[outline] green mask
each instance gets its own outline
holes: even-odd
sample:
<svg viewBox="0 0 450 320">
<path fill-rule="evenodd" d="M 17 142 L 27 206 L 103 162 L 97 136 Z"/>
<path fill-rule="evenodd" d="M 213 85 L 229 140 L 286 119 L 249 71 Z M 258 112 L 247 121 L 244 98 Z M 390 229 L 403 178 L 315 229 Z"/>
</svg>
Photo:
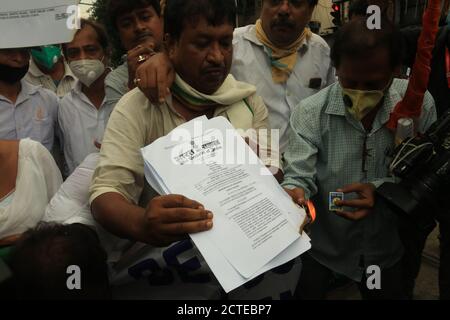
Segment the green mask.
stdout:
<svg viewBox="0 0 450 320">
<path fill-rule="evenodd" d="M 31 54 L 36 63 L 42 66 L 48 70 L 52 70 L 55 65 L 58 61 L 61 56 L 61 50 L 59 46 L 56 46 L 51 45 L 47 46 L 42 46 L 38 48 L 35 48 L 31 50 Z"/>
<path fill-rule="evenodd" d="M 386 91 L 390 86 L 392 82 L 388 82 L 390 83 L 382 90 L 359 90 L 342 88 L 343 92 L 343 97 L 345 105 L 348 107 L 348 112 L 355 118 L 360 121 L 378 105 L 385 95 Z"/>
</svg>

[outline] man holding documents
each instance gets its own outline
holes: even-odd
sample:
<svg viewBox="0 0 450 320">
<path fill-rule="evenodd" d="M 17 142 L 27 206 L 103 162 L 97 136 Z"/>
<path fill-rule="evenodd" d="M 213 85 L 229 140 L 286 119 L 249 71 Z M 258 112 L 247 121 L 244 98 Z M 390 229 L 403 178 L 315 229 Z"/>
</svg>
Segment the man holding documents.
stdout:
<svg viewBox="0 0 450 320">
<path fill-rule="evenodd" d="M 229 73 L 232 57 L 232 42 L 235 17 L 234 0 L 172 0 L 167 2 L 165 20 L 168 53 L 176 72 L 176 80 L 171 89 L 172 94 L 164 104 L 153 105 L 138 88 L 128 93 L 120 100 L 112 114 L 105 133 L 98 166 L 95 171 L 90 190 L 91 209 L 97 222 L 109 232 L 128 241 L 117 241 L 113 247 L 123 249 L 117 257 L 110 257 L 110 262 L 118 262 L 112 277 L 113 285 L 120 285 L 115 295 L 146 298 L 193 298 L 222 298 L 224 294 L 196 247 L 188 240 L 188 235 L 210 230 L 213 226 L 213 214 L 198 202 L 179 195 L 157 196 L 144 179 L 144 164 L 141 149 L 188 121 L 201 116 L 209 118 L 224 117 L 237 129 L 267 129 L 267 110 L 261 98 L 255 95 L 256 90 L 253 86 L 236 81 Z M 243 289 L 235 296 L 248 298 L 287 297 L 292 293 L 292 286 L 299 274 L 299 264 L 293 262 L 276 271 L 274 288 L 265 288 L 261 295 L 247 295 Z M 248 288 L 264 284 L 266 274 L 247 284 Z M 146 244 L 140 248 L 132 247 L 133 242 Z M 176 176 L 182 181 L 184 176 Z M 269 158 L 265 164 L 271 164 Z M 133 249 L 136 254 L 130 254 Z"/>
</svg>

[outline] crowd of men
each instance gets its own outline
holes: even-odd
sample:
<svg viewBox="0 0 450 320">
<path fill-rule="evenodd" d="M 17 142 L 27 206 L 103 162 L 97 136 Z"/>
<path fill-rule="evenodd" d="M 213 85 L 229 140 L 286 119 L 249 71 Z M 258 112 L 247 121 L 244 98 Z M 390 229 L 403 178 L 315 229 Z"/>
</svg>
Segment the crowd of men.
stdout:
<svg viewBox="0 0 450 320">
<path fill-rule="evenodd" d="M 214 299 L 325 299 L 331 283 L 338 277 L 358 283 L 363 299 L 411 299 L 424 240 L 430 231 L 416 231 L 409 221 L 375 196 L 375 189 L 390 179 L 388 151 L 395 147 L 395 132 L 385 127 L 392 111 L 405 94 L 409 80 L 399 79 L 406 37 L 384 16 L 381 29 L 369 29 L 364 13 L 348 22 L 338 31 L 331 50 L 326 41 L 307 27 L 318 0 L 264 0 L 260 17 L 255 24 L 237 28 L 235 0 L 108 0 L 108 22 L 120 40 L 124 54 L 121 65 L 112 69 L 109 36 L 97 21 L 82 19 L 72 42 L 32 48 L 0 49 L 0 177 L 0 232 L 0 258 L 6 261 L 12 272 L 12 278 L 0 287 L 0 297 L 5 289 L 17 298 Z M 309 226 L 312 248 L 301 256 L 260 276 L 228 294 L 224 292 L 188 234 L 209 230 L 214 227 L 214 214 L 198 202 L 180 195 L 158 195 L 145 180 L 141 149 L 186 122 L 199 117 L 226 117 L 236 129 L 279 130 L 279 150 L 273 150 L 281 159 L 272 173 L 299 206 L 311 199 L 316 207 L 317 219 Z M 439 90 L 439 97 L 426 93 L 415 130 L 424 133 L 450 105 L 450 79 L 447 88 Z M 450 213 L 446 212 L 439 220 L 441 227 L 440 295 L 444 300 L 449 298 Z M 83 271 L 82 290 L 67 290 L 66 267 L 77 264 Z M 366 287 L 367 268 L 374 265 L 381 269 L 382 286 L 375 291 Z M 343 210 L 329 211 L 329 192 L 344 192 L 345 200 L 334 203 Z M 448 26 L 444 26 L 437 48 L 450 48 Z M 445 68 L 445 62 L 437 62 L 433 68 Z M 273 166 L 269 159 L 262 159 L 265 164 Z"/>
</svg>

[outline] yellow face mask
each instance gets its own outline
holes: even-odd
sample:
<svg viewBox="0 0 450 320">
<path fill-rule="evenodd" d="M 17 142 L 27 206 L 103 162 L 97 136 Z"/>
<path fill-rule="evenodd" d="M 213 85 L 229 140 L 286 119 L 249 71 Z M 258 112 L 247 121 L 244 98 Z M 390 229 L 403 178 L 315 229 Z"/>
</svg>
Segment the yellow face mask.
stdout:
<svg viewBox="0 0 450 320">
<path fill-rule="evenodd" d="M 386 91 L 391 86 L 391 80 L 388 85 L 382 90 L 359 90 L 342 88 L 343 92 L 343 96 L 344 102 L 347 107 L 348 112 L 356 119 L 360 121 L 378 105 L 385 95 Z"/>
</svg>

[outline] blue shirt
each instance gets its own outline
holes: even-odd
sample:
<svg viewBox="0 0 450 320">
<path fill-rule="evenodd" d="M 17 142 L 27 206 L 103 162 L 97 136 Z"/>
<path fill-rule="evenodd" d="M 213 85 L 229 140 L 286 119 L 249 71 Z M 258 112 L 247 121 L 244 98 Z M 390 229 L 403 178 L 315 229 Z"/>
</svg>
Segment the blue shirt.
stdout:
<svg viewBox="0 0 450 320">
<path fill-rule="evenodd" d="M 13 103 L 0 93 L 0 139 L 9 140 L 18 140 L 26 138 L 30 138 L 41 143 L 50 151 L 53 147 L 54 139 L 57 123 L 58 99 L 54 93 L 39 86 L 33 86 L 23 79 L 21 82 L 21 90 L 15 103 Z"/>
</svg>

